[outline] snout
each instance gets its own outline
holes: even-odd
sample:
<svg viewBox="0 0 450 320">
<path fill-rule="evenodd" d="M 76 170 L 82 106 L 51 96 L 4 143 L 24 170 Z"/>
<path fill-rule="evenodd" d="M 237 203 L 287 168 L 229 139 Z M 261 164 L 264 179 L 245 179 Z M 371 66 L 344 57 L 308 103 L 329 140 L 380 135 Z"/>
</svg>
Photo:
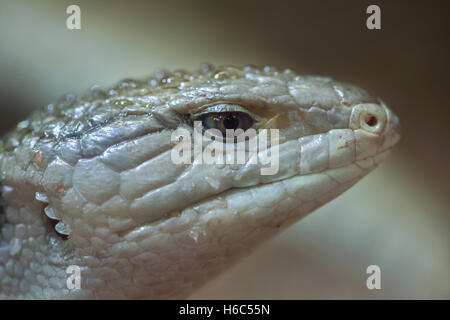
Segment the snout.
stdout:
<svg viewBox="0 0 450 320">
<path fill-rule="evenodd" d="M 380 101 L 380 103 L 384 110 L 386 114 L 386 127 L 384 131 L 384 141 L 382 147 L 383 151 L 390 148 L 397 144 L 400 139 L 401 135 L 401 128 L 399 119 L 392 111 L 392 110 L 387 107 L 384 102 Z"/>
<path fill-rule="evenodd" d="M 349 127 L 354 131 L 356 146 L 356 160 L 361 160 L 382 153 L 396 144 L 400 138 L 400 126 L 398 117 L 386 106 L 384 102 L 380 100 L 378 104 L 374 103 L 365 103 L 354 106 L 350 118 Z"/>
</svg>

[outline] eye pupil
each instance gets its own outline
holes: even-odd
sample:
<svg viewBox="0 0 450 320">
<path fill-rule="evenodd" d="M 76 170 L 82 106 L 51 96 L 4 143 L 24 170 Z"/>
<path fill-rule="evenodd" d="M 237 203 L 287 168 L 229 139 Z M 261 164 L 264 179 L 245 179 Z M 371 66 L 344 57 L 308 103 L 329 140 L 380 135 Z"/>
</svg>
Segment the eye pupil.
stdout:
<svg viewBox="0 0 450 320">
<path fill-rule="evenodd" d="M 234 129 L 238 128 L 239 124 L 239 118 L 235 115 L 228 115 L 224 118 L 223 123 L 223 125 L 225 129 Z"/>
</svg>

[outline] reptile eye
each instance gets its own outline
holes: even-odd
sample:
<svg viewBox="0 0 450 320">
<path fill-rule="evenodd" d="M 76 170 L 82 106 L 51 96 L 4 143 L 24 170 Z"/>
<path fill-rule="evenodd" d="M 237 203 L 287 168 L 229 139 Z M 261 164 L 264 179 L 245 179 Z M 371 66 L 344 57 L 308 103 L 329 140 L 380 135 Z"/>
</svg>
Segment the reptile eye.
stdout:
<svg viewBox="0 0 450 320">
<path fill-rule="evenodd" d="M 226 134 L 226 130 L 235 130 L 239 129 L 246 130 L 253 126 L 254 121 L 251 117 L 243 112 L 220 112 L 218 113 L 211 113 L 205 114 L 198 118 L 202 121 L 202 126 L 206 129 L 218 129 L 224 137 Z"/>
</svg>

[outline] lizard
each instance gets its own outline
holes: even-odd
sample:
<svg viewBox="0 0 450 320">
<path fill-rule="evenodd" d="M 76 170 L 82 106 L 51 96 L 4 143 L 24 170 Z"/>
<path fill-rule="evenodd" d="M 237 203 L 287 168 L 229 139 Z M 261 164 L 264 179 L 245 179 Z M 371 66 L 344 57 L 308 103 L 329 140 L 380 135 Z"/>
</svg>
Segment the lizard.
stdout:
<svg viewBox="0 0 450 320">
<path fill-rule="evenodd" d="M 164 299 L 185 298 L 216 275 L 301 218 L 343 193 L 383 161 L 400 138 L 399 118 L 380 100 L 359 87 L 322 76 L 300 75 L 288 68 L 216 66 L 207 64 L 192 72 L 158 70 L 148 78 L 139 80 L 125 79 L 107 90 L 95 85 L 84 94 L 69 94 L 37 111 L 4 136 L 0 145 L 0 184 L 2 209 L 0 215 L 0 299 Z M 201 121 L 202 126 L 223 135 L 226 129 L 278 130 L 278 171 L 270 175 L 261 174 L 262 163 L 250 163 L 248 156 L 242 164 L 173 163 L 171 155 L 178 142 L 172 136 L 180 127 L 194 134 L 194 121 Z M 79 273 L 79 285 L 73 288 L 68 285 L 69 266 L 77 266 Z M 235 146 L 237 141 L 219 140 L 220 144 Z"/>
</svg>

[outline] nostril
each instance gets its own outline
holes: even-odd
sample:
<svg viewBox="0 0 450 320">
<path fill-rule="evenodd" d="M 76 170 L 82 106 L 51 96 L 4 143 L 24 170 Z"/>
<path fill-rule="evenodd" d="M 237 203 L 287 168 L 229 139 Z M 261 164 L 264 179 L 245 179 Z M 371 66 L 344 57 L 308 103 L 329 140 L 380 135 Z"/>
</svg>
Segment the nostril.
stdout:
<svg viewBox="0 0 450 320">
<path fill-rule="evenodd" d="M 368 115 L 365 120 L 366 124 L 371 127 L 374 127 L 378 124 L 378 120 L 376 116 L 372 115 Z"/>
<path fill-rule="evenodd" d="M 354 106 L 350 118 L 349 123 L 349 127 L 356 130 L 358 129 L 365 130 L 373 134 L 378 134 L 382 133 L 386 124 L 387 116 L 385 108 L 377 104 L 369 103 L 365 103 Z"/>
</svg>

